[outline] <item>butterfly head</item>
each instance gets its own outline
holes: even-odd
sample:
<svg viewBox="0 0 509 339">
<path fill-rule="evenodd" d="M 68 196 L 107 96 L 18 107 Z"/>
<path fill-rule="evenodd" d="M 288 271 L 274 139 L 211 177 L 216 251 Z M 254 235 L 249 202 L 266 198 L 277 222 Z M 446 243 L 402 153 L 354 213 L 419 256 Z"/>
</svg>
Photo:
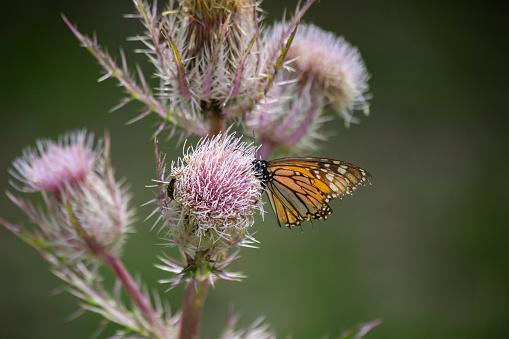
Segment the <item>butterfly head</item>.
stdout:
<svg viewBox="0 0 509 339">
<path fill-rule="evenodd" d="M 255 175 L 260 181 L 262 188 L 265 189 L 267 183 L 271 181 L 272 180 L 272 176 L 273 175 L 268 172 L 267 167 L 268 162 L 265 160 L 259 159 L 257 159 L 252 161 L 252 167 L 255 173 Z"/>
</svg>

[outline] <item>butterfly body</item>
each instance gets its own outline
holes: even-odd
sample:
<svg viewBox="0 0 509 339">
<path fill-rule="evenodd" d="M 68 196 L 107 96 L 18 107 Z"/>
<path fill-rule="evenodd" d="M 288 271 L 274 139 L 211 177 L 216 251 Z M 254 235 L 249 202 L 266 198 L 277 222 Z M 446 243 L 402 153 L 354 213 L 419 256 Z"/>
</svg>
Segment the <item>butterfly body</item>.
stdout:
<svg viewBox="0 0 509 339">
<path fill-rule="evenodd" d="M 355 165 L 338 160 L 323 158 L 303 158 L 296 157 L 276 159 L 268 161 L 259 159 L 252 162 L 253 169 L 262 186 L 267 193 L 271 205 L 279 225 L 283 224 L 289 227 L 298 226 L 304 221 L 325 219 L 333 212 L 328 203 L 335 198 L 341 199 L 344 194 L 350 194 L 360 185 L 366 185 L 371 175 L 365 170 Z"/>
</svg>

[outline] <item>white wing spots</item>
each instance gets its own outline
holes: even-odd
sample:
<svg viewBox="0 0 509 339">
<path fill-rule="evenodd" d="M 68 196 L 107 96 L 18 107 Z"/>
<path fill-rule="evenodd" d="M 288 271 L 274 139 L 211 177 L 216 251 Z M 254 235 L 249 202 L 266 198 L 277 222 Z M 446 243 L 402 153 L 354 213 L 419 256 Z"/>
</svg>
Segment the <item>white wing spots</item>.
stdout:
<svg viewBox="0 0 509 339">
<path fill-rule="evenodd" d="M 334 192 L 338 192 L 339 190 L 339 189 L 335 184 L 331 182 L 330 187 Z"/>
<path fill-rule="evenodd" d="M 363 178 L 362 176 L 361 182 L 365 183 L 363 184 L 367 183 L 367 179 L 364 173 L 363 174 Z"/>
<path fill-rule="evenodd" d="M 299 209 L 295 215 L 281 216 L 279 222 L 289 227 L 302 225 L 305 221 L 320 220 L 327 220 L 328 216 L 333 212 L 331 208 L 328 204 L 335 199 L 342 200 L 343 196 L 347 194 L 351 195 L 357 188 L 357 186 L 371 184 L 369 181 L 370 175 L 366 170 L 351 164 L 342 161 L 322 158 L 290 158 L 278 160 L 274 162 L 274 169 L 269 168 L 266 175 L 270 176 L 279 165 L 288 172 L 282 172 L 280 176 L 290 178 L 293 176 L 297 185 L 303 184 L 301 188 L 307 188 L 303 193 L 292 195 L 293 191 L 289 187 L 282 185 L 289 190 L 276 198 L 296 201 L 300 198 L 304 199 L 303 208 L 299 203 Z M 309 195 L 309 202 L 303 198 Z M 275 172 L 273 181 L 278 178 Z M 297 168 L 290 173 L 293 166 Z M 274 193 L 267 190 L 267 194 Z M 309 161 L 307 165 L 303 160 Z M 322 185 L 328 186 L 325 189 Z M 291 168 L 285 168 L 286 165 Z M 266 180 L 268 183 L 272 180 Z"/>
</svg>

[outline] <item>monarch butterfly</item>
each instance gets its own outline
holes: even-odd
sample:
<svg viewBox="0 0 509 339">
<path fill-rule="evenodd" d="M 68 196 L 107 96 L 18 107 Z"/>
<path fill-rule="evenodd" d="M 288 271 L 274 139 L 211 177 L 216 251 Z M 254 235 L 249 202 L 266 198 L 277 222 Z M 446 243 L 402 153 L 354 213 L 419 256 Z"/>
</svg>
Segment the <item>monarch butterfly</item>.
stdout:
<svg viewBox="0 0 509 339">
<path fill-rule="evenodd" d="M 282 158 L 268 161 L 264 160 L 254 160 L 252 164 L 255 175 L 260 179 L 262 186 L 266 191 L 271 205 L 279 225 L 283 224 L 290 228 L 298 226 L 304 221 L 325 219 L 333 212 L 328 204 L 330 200 L 337 198 L 341 199 L 344 194 L 350 194 L 360 185 L 366 185 L 371 176 L 366 170 L 349 163 L 332 159 L 318 158 L 294 158 Z"/>
</svg>

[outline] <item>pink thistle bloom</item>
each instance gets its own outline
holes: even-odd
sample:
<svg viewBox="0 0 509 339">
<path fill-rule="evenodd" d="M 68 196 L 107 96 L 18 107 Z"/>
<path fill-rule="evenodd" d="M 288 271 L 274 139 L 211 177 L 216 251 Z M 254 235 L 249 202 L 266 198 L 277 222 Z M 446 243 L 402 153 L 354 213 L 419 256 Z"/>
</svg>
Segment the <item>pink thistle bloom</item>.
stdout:
<svg viewBox="0 0 509 339">
<path fill-rule="evenodd" d="M 50 140 L 38 140 L 36 149 L 30 147 L 25 149 L 22 156 L 16 159 L 13 163 L 14 170 L 8 171 L 24 185 L 21 190 L 27 192 L 44 192 L 59 196 L 61 191 L 68 185 L 75 186 L 84 182 L 85 177 L 92 169 L 97 160 L 98 154 L 97 150 L 93 150 L 93 135 L 87 135 L 85 131 L 82 131 L 70 134 L 67 134 L 60 138 L 58 142 Z"/>
<path fill-rule="evenodd" d="M 353 110 L 360 109 L 367 111 L 369 107 L 366 101 L 365 94 L 369 88 L 367 83 L 369 76 L 359 51 L 348 43 L 343 37 L 337 37 L 333 32 L 327 32 L 316 26 L 306 24 L 299 26 L 296 36 L 286 58 L 296 60 L 294 66 L 299 76 L 299 82 L 315 84 L 317 91 L 326 98 L 328 102 L 345 120 L 346 124 L 357 121 L 353 117 Z"/>
<path fill-rule="evenodd" d="M 212 246 L 223 246 L 227 249 L 240 244 L 245 237 L 249 237 L 245 230 L 254 224 L 253 216 L 256 209 L 263 213 L 261 201 L 261 184 L 253 172 L 252 165 L 256 149 L 253 145 L 242 142 L 233 134 L 201 139 L 195 149 L 190 149 L 179 162 L 177 166 L 173 166 L 171 175 L 175 178 L 174 189 L 174 200 L 181 208 L 194 228 L 193 232 L 198 244 L 194 245 L 198 250 L 204 250 Z"/>
<path fill-rule="evenodd" d="M 43 140 L 37 142 L 37 149 L 27 148 L 21 157 L 12 162 L 14 169 L 9 172 L 25 186 L 18 188 L 24 192 L 42 192 L 47 210 L 37 209 L 27 202 L 8 193 L 12 201 L 22 209 L 39 228 L 48 245 L 57 255 L 71 260 L 89 258 L 101 252 L 116 253 L 120 252 L 125 234 L 130 231 L 129 227 L 133 213 L 127 206 L 130 198 L 124 187 L 115 181 L 109 160 L 109 140 L 106 138 L 106 147 L 93 148 L 93 136 L 83 131 L 70 133 L 60 138 L 58 142 Z"/>
<path fill-rule="evenodd" d="M 301 24 L 298 28 L 297 32 L 273 87 L 268 91 L 267 96 L 258 102 L 246 116 L 247 127 L 255 131 L 262 145 L 260 156 L 267 158 L 275 147 L 285 148 L 288 154 L 316 149 L 316 140 L 323 140 L 327 137 L 322 128 L 325 122 L 332 119 L 324 114 L 328 107 L 334 109 L 344 118 L 346 126 L 351 122 L 359 122 L 353 115 L 354 109 L 363 109 L 367 114 L 368 110 L 365 93 L 368 89 L 367 81 L 369 76 L 358 51 L 343 39 L 312 25 Z M 274 54 L 273 49 L 287 25 L 277 24 L 266 33 L 264 38 L 267 42 L 263 58 L 268 59 Z"/>
</svg>

